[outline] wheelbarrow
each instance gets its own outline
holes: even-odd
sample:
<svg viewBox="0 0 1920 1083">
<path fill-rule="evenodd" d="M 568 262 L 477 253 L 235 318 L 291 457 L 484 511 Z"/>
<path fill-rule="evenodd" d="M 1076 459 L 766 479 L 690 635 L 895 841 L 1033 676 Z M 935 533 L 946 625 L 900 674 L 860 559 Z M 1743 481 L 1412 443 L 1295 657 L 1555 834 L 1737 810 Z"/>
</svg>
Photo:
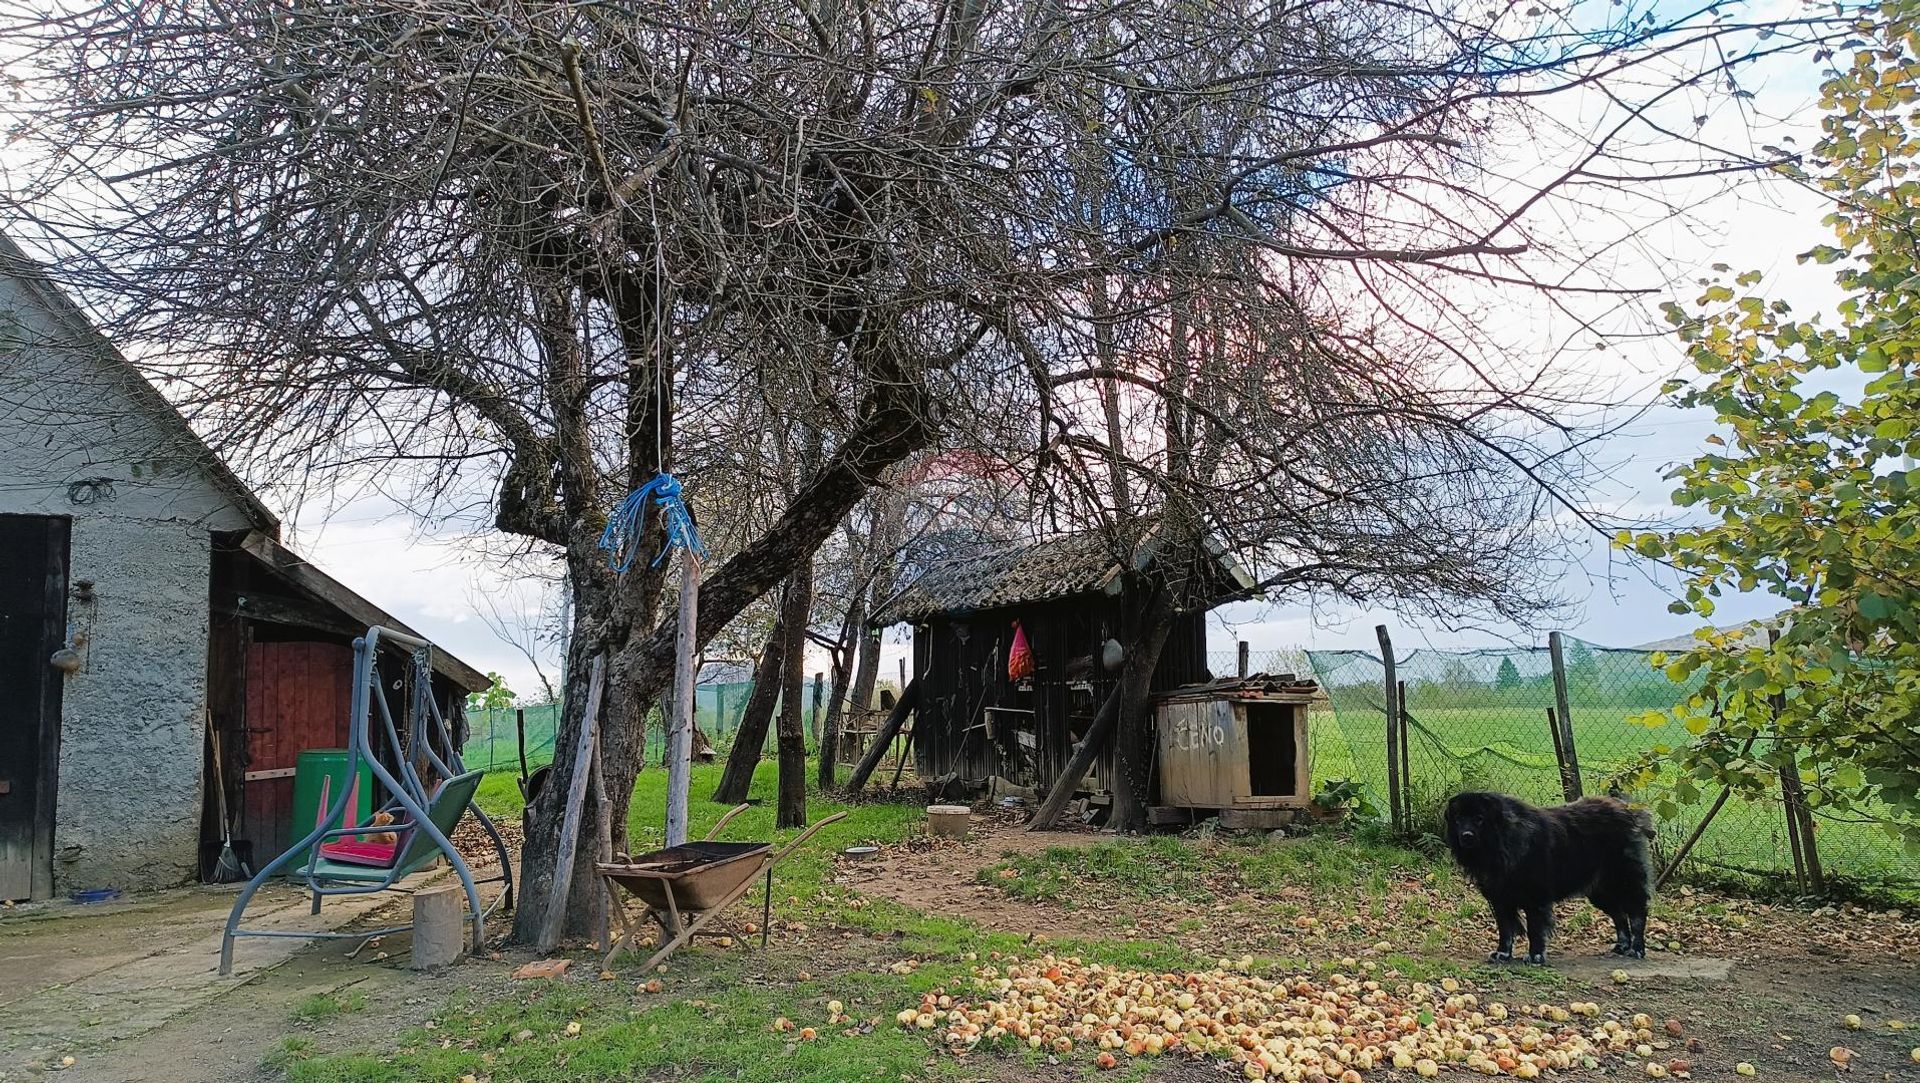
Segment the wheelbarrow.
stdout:
<svg viewBox="0 0 1920 1083">
<path fill-rule="evenodd" d="M 743 803 L 726 813 L 702 840 L 639 855 L 623 862 L 596 863 L 596 871 L 609 884 L 611 898 L 620 899 L 612 884 L 639 898 L 647 907 L 647 917 L 660 925 L 664 943 L 641 969 L 648 972 L 677 951 L 751 889 L 755 877 L 763 874 L 765 889 L 761 938 L 764 947 L 771 910 L 772 869 L 817 831 L 846 817 L 847 813 L 837 813 L 817 821 L 778 851 L 768 842 L 718 842 L 713 839 L 729 821 L 751 806 Z M 606 971 L 622 947 L 639 943 L 625 906 L 615 906 L 622 931 L 613 938 L 600 968 Z"/>
</svg>

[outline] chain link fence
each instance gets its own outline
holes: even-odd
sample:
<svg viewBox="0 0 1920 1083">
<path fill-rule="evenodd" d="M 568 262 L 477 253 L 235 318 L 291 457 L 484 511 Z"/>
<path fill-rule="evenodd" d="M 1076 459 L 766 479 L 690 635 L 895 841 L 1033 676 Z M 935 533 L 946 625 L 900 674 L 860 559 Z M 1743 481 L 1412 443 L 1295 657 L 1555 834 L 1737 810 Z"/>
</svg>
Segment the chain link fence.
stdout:
<svg viewBox="0 0 1920 1083">
<path fill-rule="evenodd" d="M 1564 800 L 1562 766 L 1548 712 L 1559 712 L 1552 651 L 1544 647 L 1463 651 L 1416 650 L 1396 656 L 1396 676 L 1405 689 L 1406 804 L 1411 831 L 1437 833 L 1445 800 L 1462 789 L 1495 789 L 1541 804 Z M 1697 829 L 1718 792 L 1708 792 L 1695 804 L 1677 804 L 1665 790 L 1621 791 L 1615 776 L 1644 753 L 1661 753 L 1689 741 L 1689 734 L 1671 721 L 1651 727 L 1640 721 L 1651 712 L 1668 709 L 1695 690 L 1669 680 L 1651 664 L 1649 651 L 1609 648 L 1565 637 L 1562 653 L 1568 731 L 1584 794 L 1610 793 L 1676 814 L 1657 817 L 1656 852 L 1663 866 Z M 1311 670 L 1327 697 L 1328 709 L 1315 715 L 1311 748 L 1315 781 L 1348 777 L 1367 788 L 1380 808 L 1389 807 L 1385 665 L 1379 656 L 1365 651 L 1309 651 Z M 1685 856 L 1688 873 L 1705 878 L 1759 878 L 1776 884 L 1799 875 L 1784 799 L 1777 793 L 1766 800 L 1728 800 Z M 1871 890 L 1920 891 L 1920 873 L 1885 823 L 1865 817 L 1843 817 L 1812 807 L 1814 850 L 1825 872 Z"/>
<path fill-rule="evenodd" d="M 506 708 L 468 710 L 469 736 L 462 755 L 468 769 L 517 772 L 521 765 L 522 730 L 524 726 L 525 762 L 529 770 L 552 762 L 562 707 L 557 703 L 535 703 Z M 695 722 L 720 756 L 730 751 L 755 682 L 747 681 L 696 684 L 695 693 Z M 830 687 L 822 679 L 810 678 L 803 691 L 803 718 L 810 750 L 815 749 Z M 657 764 L 665 761 L 664 732 L 657 712 L 649 720 L 646 738 L 646 764 Z M 875 691 L 898 695 L 898 686 L 883 680 Z M 769 725 L 765 753 L 774 752 L 774 728 Z"/>
<path fill-rule="evenodd" d="M 468 710 L 469 736 L 462 755 L 468 769 L 518 772 L 521 764 L 521 732 L 524 724 L 525 762 L 529 769 L 552 763 L 562 705 L 555 703 L 534 703 L 511 708 Z M 730 748 L 752 689 L 752 681 L 696 685 L 695 722 L 720 752 Z M 658 763 L 664 758 L 664 735 L 656 714 L 647 729 L 646 763 Z"/>
</svg>

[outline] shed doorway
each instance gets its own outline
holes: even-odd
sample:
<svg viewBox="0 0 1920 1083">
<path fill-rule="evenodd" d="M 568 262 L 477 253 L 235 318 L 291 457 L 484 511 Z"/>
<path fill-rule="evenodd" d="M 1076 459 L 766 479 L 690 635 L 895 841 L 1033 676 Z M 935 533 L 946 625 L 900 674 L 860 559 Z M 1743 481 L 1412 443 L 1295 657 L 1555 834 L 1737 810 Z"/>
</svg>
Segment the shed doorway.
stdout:
<svg viewBox="0 0 1920 1083">
<path fill-rule="evenodd" d="M 0 688 L 7 692 L 0 700 L 0 902 L 52 896 L 52 843 L 63 673 L 52 664 L 52 656 L 66 643 L 66 606 L 70 521 L 61 517 L 0 515 Z"/>
</svg>

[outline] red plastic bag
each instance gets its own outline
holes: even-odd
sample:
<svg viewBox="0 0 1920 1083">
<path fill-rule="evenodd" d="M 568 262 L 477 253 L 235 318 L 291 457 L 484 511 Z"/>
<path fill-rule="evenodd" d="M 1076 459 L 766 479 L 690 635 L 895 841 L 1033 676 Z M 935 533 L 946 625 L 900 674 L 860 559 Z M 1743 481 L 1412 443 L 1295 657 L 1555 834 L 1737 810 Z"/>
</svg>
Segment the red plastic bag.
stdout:
<svg viewBox="0 0 1920 1083">
<path fill-rule="evenodd" d="M 1008 657 L 1008 676 L 1010 680 L 1017 681 L 1033 677 L 1035 670 L 1035 663 L 1030 647 L 1019 622 L 1013 622 L 1014 634 Z"/>
</svg>

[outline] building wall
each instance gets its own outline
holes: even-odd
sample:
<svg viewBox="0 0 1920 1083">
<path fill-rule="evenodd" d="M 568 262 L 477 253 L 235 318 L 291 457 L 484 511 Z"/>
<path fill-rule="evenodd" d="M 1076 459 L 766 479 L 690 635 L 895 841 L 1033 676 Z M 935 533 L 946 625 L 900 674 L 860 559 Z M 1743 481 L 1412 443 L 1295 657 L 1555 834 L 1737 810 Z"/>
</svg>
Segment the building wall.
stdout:
<svg viewBox="0 0 1920 1083">
<path fill-rule="evenodd" d="M 100 886 L 136 890 L 186 883 L 195 876 L 201 810 L 211 531 L 246 528 L 248 520 L 204 469 L 206 451 L 176 417 L 164 412 L 125 364 L 47 303 L 37 288 L 0 275 L 0 512 L 70 518 L 69 635 L 84 638 L 81 669 L 65 678 L 53 845 L 56 894 Z M 91 580 L 91 598 L 74 585 Z"/>
<path fill-rule="evenodd" d="M 914 671 L 924 683 L 914 725 L 916 770 L 924 780 L 956 772 L 962 780 L 977 781 L 996 774 L 1022 786 L 1048 787 L 1068 763 L 1075 742 L 1087 729 L 1118 678 L 1097 665 L 1102 642 L 1109 636 L 1128 642 L 1133 636 L 1123 603 L 1110 595 L 1094 596 L 970 614 L 963 618 L 936 618 L 914 628 Z M 1205 680 L 1205 614 L 1178 616 L 1155 668 L 1154 692 Z M 989 707 L 1032 711 L 1035 746 L 1029 755 L 997 720 L 993 737 L 977 727 Z M 1031 690 L 1021 689 L 1005 675 L 1014 619 L 1019 619 L 1038 666 Z M 1076 689 L 1063 673 L 1069 660 L 1091 655 L 1096 660 L 1085 689 Z"/>
</svg>

